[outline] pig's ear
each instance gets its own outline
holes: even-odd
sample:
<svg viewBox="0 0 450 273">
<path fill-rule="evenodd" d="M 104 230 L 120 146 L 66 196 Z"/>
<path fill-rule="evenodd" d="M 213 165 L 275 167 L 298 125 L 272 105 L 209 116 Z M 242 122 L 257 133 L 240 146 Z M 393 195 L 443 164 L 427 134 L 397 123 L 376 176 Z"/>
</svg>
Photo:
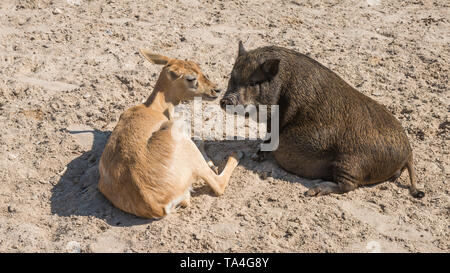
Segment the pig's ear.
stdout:
<svg viewBox="0 0 450 273">
<path fill-rule="evenodd" d="M 259 68 L 254 71 L 249 80 L 250 83 L 254 83 L 270 81 L 271 80 L 277 75 L 279 68 L 279 64 L 280 60 L 278 59 L 269 59 L 259 66 Z"/>
<path fill-rule="evenodd" d="M 242 41 L 239 41 L 239 45 L 238 56 L 244 55 L 246 52 L 246 51 L 243 45 Z"/>
<path fill-rule="evenodd" d="M 265 75 L 268 81 L 269 80 L 270 80 L 277 75 L 279 68 L 280 59 L 270 59 L 268 60 L 267 60 L 261 65 L 261 69 Z"/>
</svg>

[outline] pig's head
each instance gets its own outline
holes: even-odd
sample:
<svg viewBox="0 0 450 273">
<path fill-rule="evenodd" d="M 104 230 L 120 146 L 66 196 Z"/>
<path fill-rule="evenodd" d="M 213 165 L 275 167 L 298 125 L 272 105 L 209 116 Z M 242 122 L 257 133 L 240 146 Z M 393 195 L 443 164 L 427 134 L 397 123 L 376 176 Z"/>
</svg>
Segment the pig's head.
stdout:
<svg viewBox="0 0 450 273">
<path fill-rule="evenodd" d="M 243 46 L 242 42 L 239 42 L 239 47 L 238 56 L 233 67 L 226 92 L 220 102 L 221 107 L 225 109 L 227 105 L 234 105 L 267 105 L 276 104 L 279 91 L 279 85 L 276 79 L 279 69 L 280 59 L 276 58 L 267 54 L 261 54 L 257 51 L 246 51 Z"/>
</svg>

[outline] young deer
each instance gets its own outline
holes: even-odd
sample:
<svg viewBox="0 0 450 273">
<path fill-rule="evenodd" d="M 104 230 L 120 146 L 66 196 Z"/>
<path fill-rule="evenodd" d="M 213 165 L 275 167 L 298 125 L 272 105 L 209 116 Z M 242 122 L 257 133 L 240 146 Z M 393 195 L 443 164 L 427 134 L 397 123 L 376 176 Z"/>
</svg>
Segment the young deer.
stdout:
<svg viewBox="0 0 450 273">
<path fill-rule="evenodd" d="M 164 66 L 162 70 L 152 93 L 145 103 L 126 110 L 121 116 L 106 145 L 99 164 L 100 179 L 98 185 L 99 190 L 118 208 L 135 215 L 146 218 L 153 218 L 162 217 L 168 214 L 178 205 L 185 207 L 189 205 L 191 185 L 194 181 L 200 178 L 207 182 L 217 195 L 221 195 L 227 186 L 232 173 L 243 153 L 234 153 L 230 156 L 222 173 L 218 176 L 212 169 L 212 162 L 207 163 L 201 152 L 183 129 L 183 121 L 173 120 L 174 112 L 173 107 L 182 101 L 191 100 L 197 95 L 207 100 L 215 100 L 221 91 L 202 74 L 200 67 L 195 62 L 178 60 L 151 53 L 145 50 L 140 50 L 141 54 L 152 63 Z"/>
</svg>

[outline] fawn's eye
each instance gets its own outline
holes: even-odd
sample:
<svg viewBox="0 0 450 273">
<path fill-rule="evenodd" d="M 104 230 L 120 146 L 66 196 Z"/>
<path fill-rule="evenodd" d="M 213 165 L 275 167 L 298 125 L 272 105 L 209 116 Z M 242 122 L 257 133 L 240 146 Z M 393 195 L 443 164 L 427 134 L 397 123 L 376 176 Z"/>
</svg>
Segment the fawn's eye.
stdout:
<svg viewBox="0 0 450 273">
<path fill-rule="evenodd" d="M 197 79 L 197 77 L 193 75 L 186 75 L 185 78 L 187 81 L 192 82 L 196 81 Z"/>
<path fill-rule="evenodd" d="M 255 81 L 251 81 L 247 84 L 250 86 L 255 86 L 259 84 L 259 83 Z"/>
</svg>

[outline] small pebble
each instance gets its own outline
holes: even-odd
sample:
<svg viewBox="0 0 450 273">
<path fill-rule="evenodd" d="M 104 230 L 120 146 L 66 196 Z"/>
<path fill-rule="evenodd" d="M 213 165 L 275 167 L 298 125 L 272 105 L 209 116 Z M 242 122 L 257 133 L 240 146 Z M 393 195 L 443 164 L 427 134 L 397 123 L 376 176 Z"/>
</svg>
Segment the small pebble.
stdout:
<svg viewBox="0 0 450 273">
<path fill-rule="evenodd" d="M 55 9 L 51 12 L 55 15 L 61 14 L 63 12 L 58 8 Z"/>
<path fill-rule="evenodd" d="M 76 6 L 80 6 L 81 4 L 81 0 L 66 0 L 68 4 Z"/>
<path fill-rule="evenodd" d="M 9 213 L 13 213 L 16 212 L 16 209 L 10 205 L 8 207 L 8 211 Z"/>
</svg>

